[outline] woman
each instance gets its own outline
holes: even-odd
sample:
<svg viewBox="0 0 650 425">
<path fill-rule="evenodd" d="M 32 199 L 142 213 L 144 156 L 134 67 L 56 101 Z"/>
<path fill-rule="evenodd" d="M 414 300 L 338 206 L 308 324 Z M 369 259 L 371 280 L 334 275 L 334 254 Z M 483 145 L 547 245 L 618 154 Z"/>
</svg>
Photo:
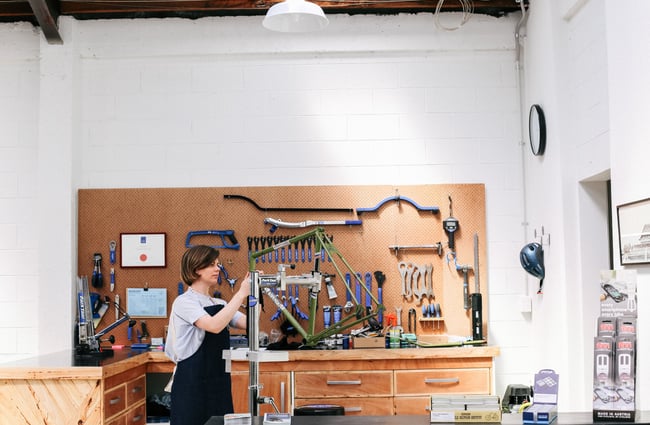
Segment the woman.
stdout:
<svg viewBox="0 0 650 425">
<path fill-rule="evenodd" d="M 181 261 L 181 279 L 188 287 L 187 291 L 176 298 L 172 307 L 165 350 L 166 355 L 176 363 L 176 368 L 171 393 L 171 425 L 202 425 L 212 416 L 222 416 L 233 411 L 230 374 L 225 371 L 225 362 L 222 357 L 222 351 L 230 348 L 230 338 L 228 326 L 245 330 L 247 322 L 246 315 L 238 310 L 246 301 L 250 291 L 250 277 L 248 272 L 239 289 L 229 302 L 209 296 L 210 288 L 216 285 L 221 268 L 218 258 L 219 252 L 214 248 L 200 244 L 187 250 L 183 255 Z"/>
</svg>

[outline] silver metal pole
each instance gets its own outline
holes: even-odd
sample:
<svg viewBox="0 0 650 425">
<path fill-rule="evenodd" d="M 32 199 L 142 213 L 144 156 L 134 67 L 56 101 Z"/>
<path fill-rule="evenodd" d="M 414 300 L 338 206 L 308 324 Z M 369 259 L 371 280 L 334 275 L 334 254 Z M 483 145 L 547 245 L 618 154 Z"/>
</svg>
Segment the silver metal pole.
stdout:
<svg viewBox="0 0 650 425">
<path fill-rule="evenodd" d="M 259 284 L 260 276 L 258 271 L 253 271 L 250 273 L 251 283 L 251 293 L 249 297 L 247 319 L 248 335 L 249 357 L 249 411 L 252 416 L 259 416 L 259 407 L 258 403 L 259 391 L 259 366 L 257 354 L 259 350 L 259 325 L 260 309 L 258 297 L 260 295 Z"/>
</svg>

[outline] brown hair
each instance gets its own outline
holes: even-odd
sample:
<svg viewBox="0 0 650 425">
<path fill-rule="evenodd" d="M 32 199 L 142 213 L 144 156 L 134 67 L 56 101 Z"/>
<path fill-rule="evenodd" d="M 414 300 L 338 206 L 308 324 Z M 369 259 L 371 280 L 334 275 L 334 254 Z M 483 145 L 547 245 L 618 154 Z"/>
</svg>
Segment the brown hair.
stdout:
<svg viewBox="0 0 650 425">
<path fill-rule="evenodd" d="M 196 271 L 209 266 L 219 257 L 219 251 L 212 247 L 204 245 L 197 245 L 185 251 L 181 259 L 181 268 L 180 273 L 181 279 L 186 285 L 191 286 L 194 281 L 199 277 Z"/>
</svg>

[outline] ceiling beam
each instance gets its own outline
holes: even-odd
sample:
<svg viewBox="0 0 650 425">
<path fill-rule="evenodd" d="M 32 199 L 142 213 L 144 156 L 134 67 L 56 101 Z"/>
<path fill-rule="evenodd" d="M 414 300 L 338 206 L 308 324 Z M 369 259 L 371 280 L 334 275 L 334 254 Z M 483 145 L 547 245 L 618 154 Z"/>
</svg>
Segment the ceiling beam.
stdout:
<svg viewBox="0 0 650 425">
<path fill-rule="evenodd" d="M 57 21 L 59 15 L 58 11 L 51 0 L 29 0 L 29 3 L 36 17 L 38 23 L 41 28 L 46 39 L 49 44 L 63 44 L 63 40 L 59 32 Z"/>
<path fill-rule="evenodd" d="M 162 0 L 138 1 L 102 0 L 61 0 L 61 14 L 74 16 L 80 19 L 96 19 L 100 18 L 170 16 L 196 18 L 209 15 L 214 16 L 259 15 L 264 14 L 273 5 L 282 0 Z M 376 0 L 311 0 L 322 7 L 325 13 L 370 14 L 383 14 L 435 12 L 438 0 L 398 0 L 394 1 Z M 491 0 L 489 1 L 474 1 L 474 13 L 496 16 L 502 16 L 520 10 L 520 1 L 527 3 L 527 0 Z M 455 12 L 463 10 L 459 1 L 444 1 L 441 8 L 442 12 Z"/>
</svg>

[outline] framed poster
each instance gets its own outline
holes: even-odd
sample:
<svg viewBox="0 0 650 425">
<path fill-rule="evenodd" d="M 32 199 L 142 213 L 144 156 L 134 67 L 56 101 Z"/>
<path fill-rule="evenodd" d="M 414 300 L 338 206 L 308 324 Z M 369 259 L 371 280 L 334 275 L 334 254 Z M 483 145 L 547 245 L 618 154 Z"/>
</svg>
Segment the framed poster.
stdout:
<svg viewBox="0 0 650 425">
<path fill-rule="evenodd" d="M 650 263 L 650 198 L 617 206 L 619 240 L 620 258 L 621 265 Z"/>
<path fill-rule="evenodd" d="M 145 234 L 121 233 L 121 267 L 166 267 L 166 233 L 161 233 Z"/>
</svg>

